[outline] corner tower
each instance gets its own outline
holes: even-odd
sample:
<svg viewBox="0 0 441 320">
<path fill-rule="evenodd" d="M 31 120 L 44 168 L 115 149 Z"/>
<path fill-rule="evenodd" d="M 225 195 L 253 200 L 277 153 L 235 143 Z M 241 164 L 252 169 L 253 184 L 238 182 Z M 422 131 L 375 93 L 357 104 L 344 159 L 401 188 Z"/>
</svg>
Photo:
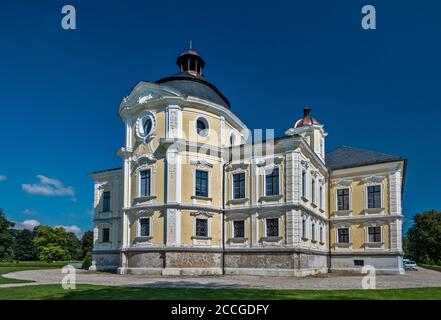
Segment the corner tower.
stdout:
<svg viewBox="0 0 441 320">
<path fill-rule="evenodd" d="M 303 117 L 295 122 L 294 127 L 289 129 L 284 133 L 291 136 L 296 135 L 302 136 L 317 156 L 325 163 L 325 138 L 327 134 L 324 130 L 324 126 L 317 120 L 311 116 L 311 109 L 309 106 L 305 106 L 303 110 Z"/>
</svg>

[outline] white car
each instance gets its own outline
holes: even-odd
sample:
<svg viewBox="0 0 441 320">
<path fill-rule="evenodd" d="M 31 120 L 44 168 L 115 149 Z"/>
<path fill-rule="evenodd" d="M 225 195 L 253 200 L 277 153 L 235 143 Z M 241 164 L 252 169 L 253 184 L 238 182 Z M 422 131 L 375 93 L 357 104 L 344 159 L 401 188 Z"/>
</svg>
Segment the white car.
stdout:
<svg viewBox="0 0 441 320">
<path fill-rule="evenodd" d="M 403 263 L 405 270 L 416 270 L 414 271 L 418 270 L 417 267 L 417 266 L 416 262 L 408 259 L 403 259 Z"/>
</svg>

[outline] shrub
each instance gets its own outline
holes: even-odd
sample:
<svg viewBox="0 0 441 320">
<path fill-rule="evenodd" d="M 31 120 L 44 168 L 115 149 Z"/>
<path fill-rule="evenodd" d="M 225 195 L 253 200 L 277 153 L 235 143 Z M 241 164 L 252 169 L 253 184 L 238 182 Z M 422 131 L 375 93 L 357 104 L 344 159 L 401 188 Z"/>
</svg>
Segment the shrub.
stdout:
<svg viewBox="0 0 441 320">
<path fill-rule="evenodd" d="M 92 256 L 91 252 L 87 252 L 87 253 L 83 261 L 82 265 L 82 269 L 86 269 L 87 270 L 92 264 Z"/>
</svg>

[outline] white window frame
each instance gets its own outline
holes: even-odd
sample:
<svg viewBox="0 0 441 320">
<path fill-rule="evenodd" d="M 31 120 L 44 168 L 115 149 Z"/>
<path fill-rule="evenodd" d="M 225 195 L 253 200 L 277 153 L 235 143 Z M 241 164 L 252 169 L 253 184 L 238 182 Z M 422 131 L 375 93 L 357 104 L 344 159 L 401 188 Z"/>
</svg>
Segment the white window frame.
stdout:
<svg viewBox="0 0 441 320">
<path fill-rule="evenodd" d="M 153 237 L 152 230 L 153 232 L 152 226 L 153 228 L 153 222 L 152 217 L 148 216 L 142 216 L 137 219 L 137 236 L 140 237 L 145 238 L 149 238 Z M 139 221 L 143 219 L 149 220 L 149 236 L 141 235 L 141 221 Z"/>
<path fill-rule="evenodd" d="M 317 233 L 316 227 L 316 223 L 315 221 L 311 221 L 311 241 L 313 242 L 317 242 L 316 231 Z"/>
<path fill-rule="evenodd" d="M 112 197 L 113 199 L 112 191 L 108 189 L 106 189 L 102 191 L 102 198 L 101 209 L 101 213 L 113 212 L 112 211 Z M 104 195 L 105 193 L 109 193 L 109 210 L 105 211 L 104 208 Z"/>
<path fill-rule="evenodd" d="M 334 195 L 335 211 L 337 212 L 341 212 L 352 211 L 352 190 L 351 186 L 343 186 L 335 189 Z M 338 190 L 342 190 L 344 189 L 348 189 L 349 191 L 349 202 L 348 209 L 346 210 L 339 210 L 338 205 Z"/>
<path fill-rule="evenodd" d="M 138 171 L 138 197 L 151 197 L 153 193 L 153 188 L 152 190 L 153 184 L 153 171 L 151 167 L 147 167 L 149 168 L 142 168 L 139 170 Z M 141 195 L 141 172 L 143 172 L 144 171 L 150 171 L 150 184 L 149 188 L 150 190 L 150 194 L 148 195 Z"/>
<path fill-rule="evenodd" d="M 207 172 L 207 194 L 206 198 L 210 198 L 211 196 L 211 190 L 210 186 L 211 178 L 211 172 L 209 169 L 203 168 L 197 168 L 194 170 L 193 185 L 193 192 L 194 196 L 199 197 L 205 198 L 205 196 L 202 196 L 196 195 L 196 177 L 197 171 L 202 171 Z"/>
<path fill-rule="evenodd" d="M 211 238 L 211 217 L 207 217 L 198 215 L 199 216 L 194 216 L 193 227 L 193 237 L 202 238 Z M 196 235 L 196 222 L 198 219 L 207 221 L 207 236 L 202 236 Z"/>
<path fill-rule="evenodd" d="M 366 183 L 364 187 L 364 204 L 365 210 L 383 210 L 384 206 L 384 188 L 382 183 L 374 183 L 370 182 L 372 183 Z M 375 186 L 380 186 L 380 207 L 376 208 L 368 208 L 368 187 L 372 187 Z"/>
<path fill-rule="evenodd" d="M 315 178 L 313 177 L 311 177 L 311 186 L 310 184 L 311 190 L 311 204 L 317 205 L 316 200 L 317 200 L 316 193 L 317 183 Z"/>
<path fill-rule="evenodd" d="M 266 179 L 267 173 L 266 175 L 267 170 L 271 170 L 278 169 L 279 173 L 278 183 L 278 187 L 279 191 L 278 190 L 278 195 L 271 195 L 274 196 L 278 196 L 282 195 L 281 170 L 281 166 L 279 165 L 274 165 L 276 166 L 265 168 L 264 170 L 263 195 L 265 197 L 272 197 L 266 195 Z"/>
<path fill-rule="evenodd" d="M 301 197 L 305 198 L 303 199 L 308 199 L 308 185 L 307 180 L 308 182 L 308 177 L 307 170 L 305 169 L 303 169 L 301 173 Z M 304 180 L 303 178 L 304 175 Z"/>
<path fill-rule="evenodd" d="M 383 225 L 370 224 L 365 226 L 365 242 L 368 244 L 383 244 L 384 242 L 384 233 L 383 235 L 384 230 Z M 381 238 L 379 242 L 370 242 L 369 239 L 369 228 L 371 227 L 380 227 L 380 234 Z"/>
<path fill-rule="evenodd" d="M 112 225 L 110 224 L 101 224 L 99 227 L 99 242 L 103 244 L 108 244 L 112 243 Z M 104 229 L 109 229 L 109 240 L 108 242 L 104 242 L 103 239 Z"/>
<path fill-rule="evenodd" d="M 268 238 L 271 237 L 281 237 L 281 221 L 280 217 L 275 217 L 271 216 L 273 217 L 268 217 L 264 218 L 264 236 Z M 277 219 L 278 221 L 278 235 L 276 236 L 268 236 L 267 231 L 267 220 L 269 219 Z"/>
<path fill-rule="evenodd" d="M 247 194 L 248 184 L 247 186 L 248 179 L 248 175 L 247 170 L 239 169 L 241 170 L 236 170 L 236 171 L 231 173 L 231 200 L 238 200 L 247 199 Z M 242 172 L 245 176 L 245 183 L 244 198 L 234 198 L 234 175 L 238 174 L 242 174 Z"/>
<path fill-rule="evenodd" d="M 231 227 L 232 225 L 231 230 L 231 238 L 235 239 L 239 239 L 236 237 L 235 236 L 235 232 L 234 234 L 235 229 L 234 222 L 239 221 L 243 221 L 244 223 L 244 238 L 247 238 L 246 229 L 246 220 L 244 219 L 233 219 L 232 222 Z"/>
<path fill-rule="evenodd" d="M 308 219 L 305 215 L 303 218 L 302 216 L 302 240 L 308 240 Z"/>
<path fill-rule="evenodd" d="M 352 243 L 352 230 L 351 226 L 336 226 L 335 229 L 335 243 L 340 244 L 347 245 L 351 245 Z M 340 229 L 348 229 L 349 242 L 340 242 L 339 240 L 338 230 Z"/>
<path fill-rule="evenodd" d="M 324 227 L 322 224 L 320 224 L 319 229 L 319 243 L 324 244 L 325 242 Z"/>
</svg>

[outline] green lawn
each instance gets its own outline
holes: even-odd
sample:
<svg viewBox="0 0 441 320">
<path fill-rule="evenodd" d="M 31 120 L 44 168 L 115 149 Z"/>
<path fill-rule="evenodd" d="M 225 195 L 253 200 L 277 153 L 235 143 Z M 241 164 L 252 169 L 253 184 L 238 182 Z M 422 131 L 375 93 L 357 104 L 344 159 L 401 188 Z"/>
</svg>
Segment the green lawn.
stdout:
<svg viewBox="0 0 441 320">
<path fill-rule="evenodd" d="M 423 264 L 419 265 L 422 266 L 424 268 L 433 270 L 441 272 L 441 266 L 437 265 L 430 265 Z"/>
<path fill-rule="evenodd" d="M 0 262 L 0 284 L 19 283 L 33 282 L 31 281 L 21 280 L 5 278 L 1 275 L 17 271 L 34 270 L 52 268 L 60 268 L 69 263 L 70 262 L 61 262 L 49 263 L 37 261 L 22 261 L 17 263 L 15 262 Z"/>
<path fill-rule="evenodd" d="M 390 300 L 405 299 L 420 299 L 441 300 L 441 288 L 423 288 L 401 289 L 374 290 L 281 290 L 245 289 L 205 289 L 163 288 L 148 288 L 118 287 L 87 285 L 77 285 L 77 289 L 73 290 L 66 290 L 62 289 L 61 285 L 30 285 L 30 286 L 7 288 L 0 288 L 0 300 L 13 299 L 56 299 L 79 300 L 83 299 L 104 300 L 122 300 L 175 299 L 193 300 L 216 299 L 228 299 L 232 300 L 249 299 L 270 299 L 277 300 L 286 299 L 290 300 L 303 299 L 385 299 Z"/>
</svg>

